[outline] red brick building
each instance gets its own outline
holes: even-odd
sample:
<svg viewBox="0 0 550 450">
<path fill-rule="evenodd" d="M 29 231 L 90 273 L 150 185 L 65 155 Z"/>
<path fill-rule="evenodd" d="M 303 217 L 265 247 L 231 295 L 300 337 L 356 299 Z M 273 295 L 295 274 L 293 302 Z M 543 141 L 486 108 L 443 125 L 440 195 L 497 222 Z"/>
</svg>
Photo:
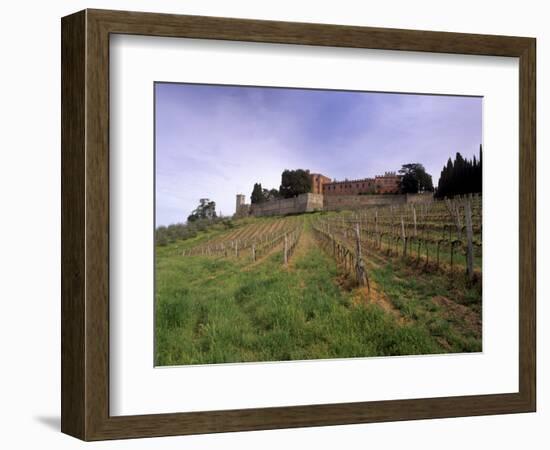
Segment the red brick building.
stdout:
<svg viewBox="0 0 550 450">
<path fill-rule="evenodd" d="M 332 181 L 331 179 L 321 174 L 315 173 L 311 173 L 310 176 L 312 184 L 312 188 L 311 192 L 314 194 L 322 194 L 323 192 L 323 186 L 328 183 Z"/>
<path fill-rule="evenodd" d="M 363 179 L 338 181 L 323 184 L 322 194 L 326 195 L 354 195 L 371 193 L 375 193 L 375 180 L 372 178 L 367 178 Z"/>
<path fill-rule="evenodd" d="M 327 182 L 322 185 L 322 193 L 325 195 L 348 195 L 371 194 L 398 194 L 400 191 L 401 176 L 396 174 L 395 172 L 387 172 L 383 175 L 369 178 L 350 180 Z"/>
<path fill-rule="evenodd" d="M 400 187 L 402 175 L 398 175 L 394 172 L 387 172 L 382 176 L 375 176 L 375 194 L 396 194 L 400 192 Z"/>
</svg>

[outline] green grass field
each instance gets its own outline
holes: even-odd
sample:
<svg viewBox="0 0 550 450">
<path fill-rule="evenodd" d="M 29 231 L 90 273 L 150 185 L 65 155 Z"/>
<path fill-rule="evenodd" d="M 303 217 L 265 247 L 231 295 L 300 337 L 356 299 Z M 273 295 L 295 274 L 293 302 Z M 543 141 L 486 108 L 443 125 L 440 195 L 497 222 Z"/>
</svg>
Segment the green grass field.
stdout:
<svg viewBox="0 0 550 450">
<path fill-rule="evenodd" d="M 356 286 L 335 261 L 317 242 L 311 224 L 321 214 L 317 213 L 287 219 L 302 227 L 299 241 L 287 267 L 282 264 L 282 244 L 267 251 L 254 262 L 248 249 L 237 256 L 183 256 L 182 252 L 208 242 L 220 242 L 232 232 L 233 236 L 244 235 L 249 230 L 275 228 L 276 218 L 248 219 L 238 222 L 234 231 L 216 227 L 187 240 L 174 242 L 156 249 L 155 343 L 155 365 L 174 365 L 317 359 L 481 351 L 481 283 L 470 285 L 463 277 L 441 272 L 427 272 L 407 261 L 374 252 L 365 258 L 372 290 Z"/>
</svg>

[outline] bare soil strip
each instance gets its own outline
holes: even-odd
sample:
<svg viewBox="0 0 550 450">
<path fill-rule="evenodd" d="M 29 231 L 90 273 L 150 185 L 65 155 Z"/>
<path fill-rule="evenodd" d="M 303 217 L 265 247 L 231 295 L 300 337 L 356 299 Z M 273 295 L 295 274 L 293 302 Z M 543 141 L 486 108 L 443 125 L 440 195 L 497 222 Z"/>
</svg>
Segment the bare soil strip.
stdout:
<svg viewBox="0 0 550 450">
<path fill-rule="evenodd" d="M 288 268 L 291 269 L 294 267 L 296 261 L 303 257 L 313 248 L 317 245 L 310 228 L 305 224 L 297 244 L 291 257 L 289 263 Z"/>
<path fill-rule="evenodd" d="M 476 337 L 481 337 L 482 325 L 481 316 L 470 309 L 467 306 L 459 304 L 448 298 L 441 296 L 435 296 L 432 300 L 437 304 L 446 310 L 446 318 L 449 319 L 456 317 L 460 318 L 462 322 L 462 328 L 475 334 Z"/>
<path fill-rule="evenodd" d="M 390 299 L 382 292 L 373 280 L 369 280 L 370 288 L 370 292 L 367 287 L 363 287 L 355 289 L 353 295 L 353 300 L 354 304 L 359 304 L 363 303 L 368 304 L 375 304 L 382 308 L 385 312 L 394 316 L 402 324 L 406 322 L 406 320 L 401 314 L 397 307 L 396 309 Z"/>
<path fill-rule="evenodd" d="M 282 250 L 283 244 L 281 243 L 275 246 L 266 253 L 262 254 L 261 256 L 257 257 L 256 261 L 252 262 L 251 262 L 242 270 L 246 271 L 250 271 L 251 270 L 258 265 L 262 263 L 265 259 L 271 255 L 272 255 L 277 252 L 282 252 Z M 281 255 L 281 266 L 283 263 L 283 259 Z"/>
</svg>

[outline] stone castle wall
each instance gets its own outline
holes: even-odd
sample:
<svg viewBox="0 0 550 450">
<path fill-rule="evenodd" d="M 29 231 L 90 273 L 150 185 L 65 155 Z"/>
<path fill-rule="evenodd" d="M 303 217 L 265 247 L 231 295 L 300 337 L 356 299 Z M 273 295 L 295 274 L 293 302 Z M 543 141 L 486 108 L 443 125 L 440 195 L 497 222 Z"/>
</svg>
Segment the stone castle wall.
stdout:
<svg viewBox="0 0 550 450">
<path fill-rule="evenodd" d="M 384 206 L 404 204 L 407 203 L 407 195 L 391 195 L 340 195 L 334 196 L 324 195 L 324 210 L 331 211 L 336 211 L 348 209 L 358 209 L 373 206 Z"/>
<path fill-rule="evenodd" d="M 287 199 L 275 200 L 257 204 L 250 205 L 250 214 L 254 216 L 263 216 L 284 215 L 318 211 L 323 210 L 323 194 L 318 194 L 308 193 L 306 194 L 302 194 L 296 197 Z"/>
<path fill-rule="evenodd" d="M 433 201 L 433 195 L 431 194 L 397 194 L 375 195 L 352 195 L 324 196 L 323 209 L 328 211 L 333 210 L 337 211 L 349 209 L 351 210 L 364 208 L 372 206 L 383 206 L 398 205 L 408 203 L 425 203 Z"/>
<path fill-rule="evenodd" d="M 320 194 L 306 193 L 293 198 L 269 201 L 264 203 L 241 206 L 240 215 L 269 216 L 295 214 L 318 211 L 330 211 L 351 210 L 365 208 L 373 206 L 381 206 L 398 205 L 408 203 L 424 203 L 433 201 L 433 196 L 429 194 L 375 195 L 347 195 L 329 196 Z"/>
<path fill-rule="evenodd" d="M 407 196 L 407 203 L 417 204 L 424 203 L 429 203 L 433 201 L 433 194 L 431 193 L 420 193 L 416 194 L 406 194 Z"/>
</svg>

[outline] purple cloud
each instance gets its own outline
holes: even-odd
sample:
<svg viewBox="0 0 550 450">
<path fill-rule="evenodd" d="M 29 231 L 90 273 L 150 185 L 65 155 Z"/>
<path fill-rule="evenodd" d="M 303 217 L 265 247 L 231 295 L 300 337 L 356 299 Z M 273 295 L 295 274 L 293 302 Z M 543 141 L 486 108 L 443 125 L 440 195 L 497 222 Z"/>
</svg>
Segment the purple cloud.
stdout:
<svg viewBox="0 0 550 450">
<path fill-rule="evenodd" d="M 469 97 L 272 88 L 156 83 L 155 88 L 156 100 L 156 225 L 182 222 L 198 203 L 199 198 L 208 197 L 217 202 L 217 211 L 227 215 L 234 213 L 236 192 L 249 196 L 254 182 L 261 182 L 264 188 L 279 187 L 281 171 L 287 168 L 306 168 L 337 179 L 360 178 L 397 170 L 405 163 L 421 162 L 433 177 L 435 185 L 445 162 L 458 151 L 468 157 L 477 154 L 482 138 L 482 97 Z"/>
</svg>

